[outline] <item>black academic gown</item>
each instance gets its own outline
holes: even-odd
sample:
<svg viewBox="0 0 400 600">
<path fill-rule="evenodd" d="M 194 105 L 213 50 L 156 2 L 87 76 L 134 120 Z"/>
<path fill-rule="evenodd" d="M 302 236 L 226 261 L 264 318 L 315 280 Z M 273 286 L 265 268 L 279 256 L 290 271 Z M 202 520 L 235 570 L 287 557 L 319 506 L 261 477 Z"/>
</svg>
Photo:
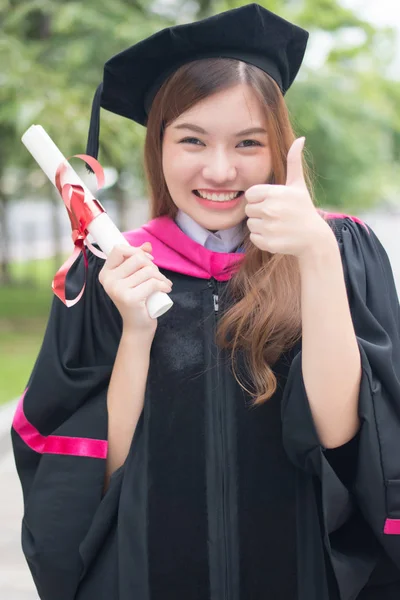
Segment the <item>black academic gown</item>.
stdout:
<svg viewBox="0 0 400 600">
<path fill-rule="evenodd" d="M 251 408 L 250 399 L 233 378 L 229 356 L 214 345 L 216 322 L 231 301 L 226 282 L 160 268 L 175 283 L 171 295 L 175 305 L 160 318 L 152 347 L 144 405 L 126 462 L 112 475 L 109 489 L 103 497 L 107 432 L 107 389 L 121 334 L 121 317 L 97 279 L 104 261 L 90 253 L 86 289 L 83 298 L 70 309 L 55 297 L 43 344 L 15 418 L 11 438 L 24 497 L 22 546 L 41 600 L 391 600 L 400 597 L 400 535 L 383 532 L 400 530 L 400 378 L 399 306 L 388 258 L 374 232 L 348 218 L 330 220 L 341 250 L 348 296 L 362 361 L 362 378 L 359 401 L 361 428 L 356 438 L 341 448 L 326 451 L 319 442 L 307 399 L 301 368 L 301 340 L 273 366 L 279 384 L 273 397 L 261 407 Z M 68 274 L 68 294 L 77 295 L 84 277 L 83 260 L 78 261 Z M 172 239 L 162 241 L 171 248 L 184 238 Z M 245 374 L 245 361 L 239 356 L 239 374 Z M 185 236 L 189 248 L 195 243 Z"/>
</svg>

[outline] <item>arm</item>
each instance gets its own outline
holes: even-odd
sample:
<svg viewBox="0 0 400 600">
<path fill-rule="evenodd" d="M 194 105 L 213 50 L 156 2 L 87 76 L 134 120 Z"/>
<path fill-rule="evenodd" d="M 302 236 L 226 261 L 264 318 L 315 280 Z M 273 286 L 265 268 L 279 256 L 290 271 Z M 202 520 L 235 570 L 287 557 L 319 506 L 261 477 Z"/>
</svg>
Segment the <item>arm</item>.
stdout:
<svg viewBox="0 0 400 600">
<path fill-rule="evenodd" d="M 107 396 L 108 422 L 108 451 L 106 463 L 106 469 L 104 491 L 107 490 L 112 473 L 122 465 L 127 457 L 137 423 L 143 408 L 145 391 L 149 366 L 150 354 L 152 339 L 130 331 L 123 330 L 111 378 Z"/>
<path fill-rule="evenodd" d="M 325 545 L 342 595 L 354 595 L 366 584 L 378 560 L 381 549 L 400 567 L 400 545 L 396 542 L 400 502 L 398 454 L 400 421 L 399 416 L 400 380 L 400 319 L 399 302 L 390 262 L 385 250 L 372 229 L 364 223 L 357 223 L 353 217 L 347 217 L 333 226 L 340 253 L 351 316 L 361 361 L 361 383 L 358 398 L 359 432 L 349 443 L 328 452 L 321 445 L 315 422 L 315 396 L 309 399 L 304 380 L 301 350 L 293 358 L 282 400 L 282 436 L 285 449 L 290 459 L 305 475 L 301 480 L 305 503 L 317 492 L 316 501 L 319 505 Z M 306 541 L 314 519 L 307 519 L 304 510 L 303 534 Z M 333 309 L 328 296 L 324 307 L 327 320 Z M 321 324 L 321 316 L 317 314 L 304 325 Z M 328 390 L 328 400 L 341 407 L 341 398 L 333 399 Z M 326 258 L 327 270 L 333 278 L 332 263 Z M 317 489 L 308 475 L 315 476 L 320 483 Z M 307 480 L 312 487 L 307 497 Z M 344 307 L 339 303 L 337 311 Z"/>
<path fill-rule="evenodd" d="M 350 312 L 339 247 L 333 233 L 330 229 L 326 236 L 319 240 L 299 261 L 301 281 L 302 339 L 302 369 L 304 382 L 314 422 L 322 445 L 328 448 L 334 448 L 344 444 L 354 437 L 359 428 L 358 401 L 361 376 L 361 363 L 359 350 Z"/>
<path fill-rule="evenodd" d="M 77 296 L 86 277 L 85 292 L 79 302 L 68 308 L 55 295 L 41 348 L 14 419 L 12 437 L 15 460 L 23 491 L 24 507 L 21 537 L 23 550 L 41 600 L 70 600 L 75 597 L 82 572 L 82 556 L 79 550 L 97 516 L 117 509 L 121 477 L 116 484 L 112 496 L 102 503 L 107 451 L 107 394 L 122 330 L 118 312 L 98 281 L 98 275 L 104 261 L 88 251 L 88 267 L 86 272 L 83 254 L 70 268 L 67 279 L 67 297 Z"/>
</svg>

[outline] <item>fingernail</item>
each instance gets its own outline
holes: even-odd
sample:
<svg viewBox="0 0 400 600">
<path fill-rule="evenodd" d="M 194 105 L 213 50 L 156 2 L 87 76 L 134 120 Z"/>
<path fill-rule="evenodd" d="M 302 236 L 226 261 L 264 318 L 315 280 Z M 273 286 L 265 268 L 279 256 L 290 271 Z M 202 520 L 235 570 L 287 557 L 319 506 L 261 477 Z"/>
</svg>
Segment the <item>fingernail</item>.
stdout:
<svg viewBox="0 0 400 600">
<path fill-rule="evenodd" d="M 145 252 L 146 256 L 153 260 L 154 260 L 154 256 L 149 253 Z"/>
</svg>

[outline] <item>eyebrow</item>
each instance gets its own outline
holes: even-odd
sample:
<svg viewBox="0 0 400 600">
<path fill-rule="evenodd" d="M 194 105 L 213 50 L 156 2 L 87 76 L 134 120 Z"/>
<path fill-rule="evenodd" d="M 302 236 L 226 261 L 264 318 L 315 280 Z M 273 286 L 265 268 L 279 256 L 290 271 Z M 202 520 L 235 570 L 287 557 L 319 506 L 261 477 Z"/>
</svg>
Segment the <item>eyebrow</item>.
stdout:
<svg viewBox="0 0 400 600">
<path fill-rule="evenodd" d="M 195 132 L 207 135 L 209 134 L 202 128 L 196 125 L 188 123 L 183 123 L 178 125 L 174 126 L 174 129 L 186 129 L 191 130 Z M 268 133 L 264 128 L 257 126 L 259 127 L 254 127 L 240 131 L 235 134 L 236 137 L 252 134 L 259 133 Z"/>
</svg>

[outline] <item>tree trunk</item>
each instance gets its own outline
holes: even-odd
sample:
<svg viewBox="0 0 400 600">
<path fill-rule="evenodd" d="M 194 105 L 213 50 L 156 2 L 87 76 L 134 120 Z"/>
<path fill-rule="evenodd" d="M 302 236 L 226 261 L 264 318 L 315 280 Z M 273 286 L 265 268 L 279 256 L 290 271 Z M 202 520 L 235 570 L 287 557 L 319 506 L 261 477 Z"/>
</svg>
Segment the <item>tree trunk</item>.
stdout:
<svg viewBox="0 0 400 600">
<path fill-rule="evenodd" d="M 0 189 L 0 285 L 5 285 L 10 284 L 12 280 L 9 263 L 10 263 L 10 241 L 7 228 L 7 214 L 9 199 L 7 195 Z"/>
<path fill-rule="evenodd" d="M 50 233 L 51 245 L 51 255 L 54 261 L 54 273 L 58 270 L 62 264 L 63 251 L 62 246 L 62 233 L 59 218 L 59 208 L 61 199 L 58 193 L 50 182 L 48 182 L 46 192 L 48 189 L 48 197 L 50 198 L 51 208 L 51 229 Z"/>
<path fill-rule="evenodd" d="M 117 224 L 118 228 L 122 231 L 126 231 L 128 229 L 129 215 L 129 211 L 128 204 L 126 198 L 126 194 L 119 184 L 119 181 L 117 181 L 114 187 L 115 194 L 115 198 L 117 206 L 118 221 Z"/>
<path fill-rule="evenodd" d="M 213 10 L 213 1 L 211 0 L 198 0 L 198 9 L 196 17 L 197 19 L 201 19 L 209 17 L 212 14 Z"/>
</svg>

